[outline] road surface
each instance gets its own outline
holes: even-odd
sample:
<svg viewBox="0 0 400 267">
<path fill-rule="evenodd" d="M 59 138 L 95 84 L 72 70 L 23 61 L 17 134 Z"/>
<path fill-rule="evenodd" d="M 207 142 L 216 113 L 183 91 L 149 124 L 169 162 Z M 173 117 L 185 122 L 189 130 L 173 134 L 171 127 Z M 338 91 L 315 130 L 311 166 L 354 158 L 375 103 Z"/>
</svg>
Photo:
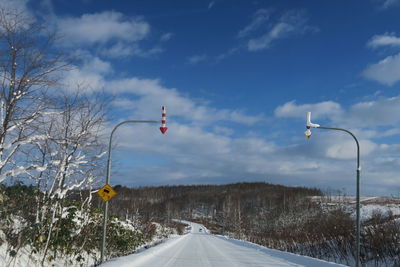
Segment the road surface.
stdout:
<svg viewBox="0 0 400 267">
<path fill-rule="evenodd" d="M 329 266 L 344 266 L 284 252 L 269 249 L 253 244 L 214 235 L 208 234 L 206 228 L 200 224 L 190 223 L 191 227 L 190 233 L 171 239 L 164 243 L 144 251 L 127 256 L 113 259 L 101 265 L 101 267 L 131 267 L 228 267 L 251 266 L 271 266 L 275 267 L 292 266 L 322 267 Z"/>
</svg>

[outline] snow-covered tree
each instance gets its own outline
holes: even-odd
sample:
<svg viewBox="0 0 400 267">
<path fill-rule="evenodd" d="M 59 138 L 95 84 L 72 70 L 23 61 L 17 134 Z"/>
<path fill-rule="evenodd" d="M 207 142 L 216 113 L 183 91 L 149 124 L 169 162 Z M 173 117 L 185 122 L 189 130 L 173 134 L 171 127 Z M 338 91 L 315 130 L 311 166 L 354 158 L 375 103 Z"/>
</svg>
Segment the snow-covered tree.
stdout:
<svg viewBox="0 0 400 267">
<path fill-rule="evenodd" d="M 25 14 L 16 10 L 0 8 L 0 183 L 8 177 L 13 177 L 27 173 L 27 171 L 37 169 L 37 165 L 23 165 L 21 161 L 16 159 L 19 151 L 23 147 L 48 138 L 47 136 L 38 134 L 32 125 L 47 107 L 46 92 L 57 83 L 57 73 L 68 68 L 68 63 L 65 57 L 54 49 L 55 36 L 39 23 Z"/>
<path fill-rule="evenodd" d="M 28 179 L 28 184 L 35 184 L 37 189 L 37 206 L 36 219 L 32 229 L 37 229 L 35 236 L 43 249 L 42 265 L 49 247 L 56 248 L 60 244 L 54 241 L 61 232 L 65 234 L 65 229 L 59 231 L 64 226 L 59 223 L 68 209 L 65 198 L 71 190 L 91 187 L 100 170 L 98 165 L 105 148 L 101 145 L 100 138 L 104 117 L 103 100 L 92 95 L 88 96 L 84 94 L 85 88 L 79 87 L 66 90 L 58 82 L 58 78 L 71 68 L 70 62 L 55 44 L 57 38 L 55 33 L 35 19 L 21 12 L 0 7 L 0 183 L 8 179 Z M 80 218 L 88 218 L 81 209 Z M 90 202 L 91 193 L 88 199 L 81 207 Z"/>
</svg>

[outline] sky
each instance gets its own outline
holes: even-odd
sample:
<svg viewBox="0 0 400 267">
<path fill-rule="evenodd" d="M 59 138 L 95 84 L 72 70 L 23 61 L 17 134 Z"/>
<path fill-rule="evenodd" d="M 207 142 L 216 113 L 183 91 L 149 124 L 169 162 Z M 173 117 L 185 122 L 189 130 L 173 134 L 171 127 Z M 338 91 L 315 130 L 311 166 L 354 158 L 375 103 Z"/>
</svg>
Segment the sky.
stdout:
<svg viewBox="0 0 400 267">
<path fill-rule="evenodd" d="M 106 136 L 117 123 L 126 120 L 161 120 L 161 105 L 166 105 L 168 133 L 164 136 L 158 131 L 159 124 L 132 124 L 120 127 L 115 135 L 111 176 L 111 185 L 141 186 L 187 184 L 217 184 L 260 181 L 291 186 L 302 186 L 341 191 L 348 195 L 355 195 L 356 157 L 356 145 L 351 136 L 341 132 L 315 129 L 309 141 L 304 137 L 306 112 L 311 110 L 313 122 L 325 126 L 346 128 L 354 133 L 361 143 L 361 195 L 400 195 L 400 22 L 400 0 L 310 1 L 273 0 L 269 1 L 221 0 L 207 1 L 161 0 L 133 1 L 113 0 L 0 0 L 0 5 L 20 9 L 48 25 L 62 36 L 56 47 L 77 58 L 74 69 L 62 78 L 65 84 L 85 83 L 87 94 L 105 93 L 110 106 L 107 115 Z"/>
</svg>

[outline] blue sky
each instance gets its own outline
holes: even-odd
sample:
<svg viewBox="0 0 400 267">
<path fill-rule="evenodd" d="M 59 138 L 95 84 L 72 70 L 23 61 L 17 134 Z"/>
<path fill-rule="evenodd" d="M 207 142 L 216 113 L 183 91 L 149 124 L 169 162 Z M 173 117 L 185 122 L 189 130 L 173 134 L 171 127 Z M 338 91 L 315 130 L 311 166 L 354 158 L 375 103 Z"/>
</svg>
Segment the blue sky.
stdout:
<svg viewBox="0 0 400 267">
<path fill-rule="evenodd" d="M 24 0 L 6 1 L 0 3 L 18 8 L 45 22 L 63 36 L 57 48 L 80 58 L 74 70 L 64 77 L 65 84 L 86 83 L 88 94 L 105 90 L 111 102 L 108 129 L 124 119 L 160 119 L 160 105 L 167 105 L 169 130 L 166 136 L 161 136 L 155 125 L 130 125 L 120 129 L 117 135 L 111 184 L 124 184 L 129 186 L 148 185 L 210 183 L 215 184 L 244 181 L 264 181 L 296 186 L 314 186 L 322 188 L 344 189 L 347 194 L 354 194 L 355 174 L 355 145 L 351 137 L 338 132 L 314 130 L 311 140 L 304 139 L 306 111 L 313 111 L 313 120 L 321 125 L 343 127 L 353 131 L 361 141 L 362 165 L 362 195 L 396 195 L 400 193 L 399 177 L 400 163 L 400 22 L 400 0 L 318 1 L 242 1 L 238 0 L 188 1 Z"/>
</svg>

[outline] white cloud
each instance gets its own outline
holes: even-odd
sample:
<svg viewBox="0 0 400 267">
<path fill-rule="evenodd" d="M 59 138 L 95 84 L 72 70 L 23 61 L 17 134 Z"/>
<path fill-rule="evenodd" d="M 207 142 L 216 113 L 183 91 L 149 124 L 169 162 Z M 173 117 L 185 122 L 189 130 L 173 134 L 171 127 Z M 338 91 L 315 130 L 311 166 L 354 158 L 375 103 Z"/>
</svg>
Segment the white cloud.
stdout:
<svg viewBox="0 0 400 267">
<path fill-rule="evenodd" d="M 195 55 L 188 58 L 188 62 L 191 64 L 197 64 L 206 60 L 207 59 L 207 55 L 203 54 L 201 55 Z"/>
<path fill-rule="evenodd" d="M 307 111 L 311 111 L 313 119 L 326 119 L 336 126 L 340 126 L 340 125 L 352 128 L 371 128 L 383 126 L 393 126 L 400 122 L 400 117 L 397 115 L 400 114 L 400 96 L 394 97 L 380 97 L 376 100 L 370 101 L 359 102 L 352 105 L 347 109 L 342 108 L 340 104 L 332 101 L 327 101 L 311 104 L 298 104 L 294 101 L 291 101 L 279 106 L 275 110 L 275 116 L 279 118 L 294 118 L 305 119 Z M 395 129 L 384 129 L 386 130 L 374 131 L 369 131 L 363 130 L 363 134 L 369 137 L 386 136 L 395 135 L 398 131 Z"/>
<path fill-rule="evenodd" d="M 174 122 L 168 125 L 170 129 L 166 136 L 160 137 L 158 132 L 151 126 L 143 125 L 127 126 L 126 130 L 119 133 L 121 145 L 134 151 L 138 151 L 141 153 L 154 153 L 160 155 L 166 156 L 170 161 L 167 166 L 163 166 L 164 171 L 168 174 L 171 169 L 182 174 L 175 179 L 182 179 L 185 183 L 190 182 L 190 179 L 203 177 L 225 179 L 231 174 L 236 172 L 235 176 L 240 176 L 246 173 L 263 173 L 270 169 L 274 170 L 276 162 L 268 161 L 269 155 L 272 155 L 276 149 L 275 145 L 259 138 L 234 138 L 212 133 L 199 127 L 185 125 Z M 133 135 L 138 142 L 131 142 Z"/>
<path fill-rule="evenodd" d="M 265 135 L 237 134 L 246 128 L 236 131 L 233 122 L 242 124 L 252 120 L 259 122 L 261 118 L 247 115 L 243 112 L 218 108 L 203 104 L 183 95 L 176 89 L 163 87 L 159 80 L 131 78 L 107 81 L 107 86 L 119 97 L 114 101 L 115 109 L 123 111 L 122 119 L 157 119 L 160 115 L 159 107 L 163 104 L 167 105 L 167 125 L 169 129 L 166 136 L 159 134 L 158 125 L 127 125 L 115 136 L 121 150 L 131 153 L 133 158 L 155 157 L 158 164 L 154 163 L 136 166 L 134 174 L 127 168 L 126 173 L 116 177 L 116 182 L 134 185 L 165 184 L 220 183 L 242 181 L 264 181 L 268 177 L 268 182 L 294 185 L 341 188 L 346 187 L 351 192 L 355 180 L 349 178 L 354 176 L 356 150 L 354 141 L 349 135 L 316 129 L 312 139 L 291 145 L 280 145 L 284 134 L 279 132 L 279 139 L 268 139 Z M 311 109 L 320 120 L 330 120 L 329 125 L 341 127 L 341 123 L 349 123 L 355 120 L 364 119 L 374 113 L 381 114 L 372 120 L 378 121 L 390 113 L 397 114 L 396 104 L 399 99 L 395 98 L 381 98 L 375 101 L 357 103 L 345 110 L 337 102 L 329 101 L 312 104 L 297 104 L 293 101 L 278 107 L 275 112 L 278 121 L 285 117 L 299 118 L 304 121 L 305 112 Z M 395 162 L 382 160 L 379 164 L 379 158 L 400 156 L 398 147 L 391 145 L 380 145 L 367 138 L 374 137 L 375 126 L 369 127 L 367 135 L 354 124 L 352 129 L 360 139 L 363 171 L 363 192 L 375 192 L 375 173 L 380 171 L 387 188 L 383 193 L 388 192 L 398 168 Z M 386 110 L 376 110 L 382 105 L 389 108 Z M 224 126 L 227 121 L 230 128 Z"/>
<path fill-rule="evenodd" d="M 129 43 L 119 42 L 109 47 L 107 47 L 100 50 L 101 54 L 108 57 L 113 58 L 119 58 L 127 56 L 133 56 L 131 55 L 142 57 L 148 57 L 159 54 L 163 52 L 163 48 L 156 46 L 152 48 L 147 50 L 143 50 L 137 43 Z"/>
<path fill-rule="evenodd" d="M 272 12 L 271 10 L 264 9 L 260 9 L 256 11 L 250 24 L 245 27 L 241 30 L 239 31 L 238 36 L 240 38 L 246 37 L 247 36 L 251 33 L 260 28 L 260 26 L 261 26 L 267 22 L 270 17 Z"/>
<path fill-rule="evenodd" d="M 400 4 L 400 0 L 378 0 L 380 3 L 382 8 L 385 9 L 389 8 L 390 7 L 395 6 L 399 4 Z"/>
<path fill-rule="evenodd" d="M 214 132 L 217 134 L 229 136 L 234 134 L 234 130 L 230 128 L 224 127 L 222 127 L 217 125 L 213 127 Z"/>
<path fill-rule="evenodd" d="M 355 169 L 355 145 L 350 136 L 330 135 L 326 138 L 319 136 L 307 141 L 305 145 L 300 144 L 290 147 L 284 146 L 280 147 L 271 142 L 267 142 L 262 138 L 248 137 L 240 138 L 212 133 L 201 127 L 191 126 L 174 122 L 168 125 L 170 129 L 166 136 L 160 135 L 155 127 L 150 125 L 136 125 L 126 126 L 117 134 L 120 146 L 133 152 L 139 158 L 143 155 L 154 155 L 165 160 L 161 165 L 143 166 L 135 167 L 135 172 L 127 171 L 129 179 L 123 182 L 138 185 L 161 184 L 225 183 L 240 181 L 266 181 L 275 183 L 326 188 L 329 186 L 335 188 L 346 188 L 351 192 L 354 185 Z M 392 185 L 391 181 L 396 173 L 396 168 L 381 167 L 377 164 L 371 164 L 375 159 L 375 152 L 382 151 L 379 146 L 368 140 L 361 140 L 363 175 L 363 194 L 376 193 L 374 181 L 376 177 L 369 169 L 373 167 L 375 172 L 380 171 L 381 178 L 387 181 L 383 187 Z M 388 193 L 384 189 L 378 193 Z M 118 177 L 119 182 L 126 178 Z M 131 142 L 133 135 L 135 142 Z"/>
<path fill-rule="evenodd" d="M 245 49 L 252 52 L 258 51 L 270 48 L 271 44 L 279 39 L 288 38 L 297 35 L 301 35 L 310 32 L 318 32 L 318 28 L 307 24 L 308 18 L 305 10 L 301 9 L 287 11 L 277 19 L 273 19 L 273 9 L 259 9 L 254 14 L 251 22 L 237 33 L 237 38 L 246 41 L 246 44 L 237 45 L 225 52 L 215 57 L 217 63 L 239 52 L 240 50 Z"/>
<path fill-rule="evenodd" d="M 226 52 L 225 52 L 221 54 L 216 57 L 216 61 L 218 62 L 227 58 L 231 56 L 240 51 L 240 47 L 236 47 L 232 48 Z"/>
<path fill-rule="evenodd" d="M 275 116 L 279 117 L 283 117 L 306 118 L 306 112 L 311 111 L 313 114 L 313 118 L 316 118 L 338 116 L 342 113 L 342 109 L 339 103 L 331 101 L 326 101 L 314 104 L 307 104 L 297 105 L 295 101 L 290 101 L 281 106 L 278 106 L 275 110 Z"/>
<path fill-rule="evenodd" d="M 373 48 L 381 47 L 383 46 L 400 47 L 400 37 L 395 36 L 395 34 L 391 33 L 386 33 L 382 35 L 376 35 L 371 38 L 372 39 L 368 41 L 367 46 Z"/>
<path fill-rule="evenodd" d="M 285 23 L 277 23 L 271 30 L 271 31 L 258 38 L 249 40 L 248 45 L 248 50 L 251 51 L 256 51 L 265 49 L 270 47 L 270 45 L 273 41 L 284 37 L 295 30 L 295 26 Z"/>
<path fill-rule="evenodd" d="M 120 58 L 130 56 L 149 57 L 163 52 L 161 43 L 167 41 L 173 36 L 170 32 L 162 35 L 155 45 L 149 47 L 143 48 L 143 41 L 149 38 L 151 31 L 151 25 L 141 17 L 129 17 L 119 12 L 113 11 L 105 11 L 100 13 L 84 14 L 79 17 L 67 17 L 61 18 L 54 15 L 53 21 L 57 26 L 60 33 L 63 37 L 59 44 L 61 46 L 65 46 L 69 48 L 74 47 L 87 47 L 98 50 L 101 55 L 112 58 Z"/>
<path fill-rule="evenodd" d="M 166 33 L 164 34 L 160 37 L 160 40 L 163 42 L 169 41 L 173 36 L 173 34 L 171 33 Z"/>
<path fill-rule="evenodd" d="M 63 40 L 64 44 L 77 44 L 90 45 L 98 43 L 106 43 L 113 40 L 120 40 L 132 42 L 136 42 L 142 40 L 148 36 L 150 32 L 150 25 L 140 18 L 130 18 L 126 17 L 121 13 L 113 11 L 106 11 L 101 13 L 85 14 L 78 18 L 72 17 L 62 18 L 58 20 L 58 26 L 61 33 L 65 37 Z"/>
<path fill-rule="evenodd" d="M 400 122 L 400 116 L 397 115 L 400 114 L 400 97 L 399 96 L 395 97 L 385 98 L 380 98 L 374 101 L 363 102 L 357 103 L 351 106 L 349 111 L 344 119 L 348 121 L 352 124 L 358 126 L 363 125 L 366 127 L 389 126 Z M 386 131 L 385 130 L 386 134 L 394 133 L 396 132 L 390 131 Z"/>
<path fill-rule="evenodd" d="M 83 64 L 66 73 L 62 83 L 67 86 L 69 85 L 73 87 L 77 84 L 86 85 L 89 92 L 102 91 L 104 88 L 109 93 L 117 96 L 113 104 L 124 109 L 129 109 L 131 113 L 141 118 L 149 116 L 158 118 L 160 114 L 159 109 L 155 108 L 167 104 L 169 116 L 176 116 L 184 119 L 193 124 L 204 125 L 219 121 L 226 121 L 248 125 L 252 125 L 264 119 L 261 114 L 256 116 L 248 115 L 243 111 L 239 110 L 221 109 L 217 109 L 203 103 L 193 100 L 187 96 L 183 96 L 177 89 L 164 87 L 158 79 L 140 79 L 135 77 L 125 78 L 111 78 L 109 75 L 115 73 L 110 63 L 99 58 L 83 53 Z"/>
<path fill-rule="evenodd" d="M 327 148 L 326 152 L 326 156 L 331 158 L 338 159 L 356 159 L 357 155 L 356 144 L 354 140 L 352 140 L 350 136 L 346 136 L 346 140 L 343 138 L 334 144 L 332 144 Z M 362 157 L 366 156 L 370 154 L 376 150 L 378 146 L 374 143 L 368 140 L 360 140 L 360 153 Z"/>
<path fill-rule="evenodd" d="M 211 1 L 208 6 L 208 9 L 210 9 L 215 5 L 215 1 Z"/>
<path fill-rule="evenodd" d="M 198 103 L 187 97 L 182 96 L 175 88 L 166 88 L 161 85 L 159 80 L 145 79 L 140 79 L 132 77 L 132 78 L 123 79 L 108 81 L 106 86 L 116 94 L 122 94 L 126 93 L 134 95 L 140 98 L 134 100 L 133 111 L 138 117 L 142 118 L 146 116 L 159 116 L 159 110 L 154 110 L 154 107 L 159 107 L 163 105 L 167 106 L 169 116 L 177 116 L 185 119 L 194 124 L 202 125 L 220 121 L 228 121 L 248 125 L 252 125 L 262 120 L 262 116 L 250 116 L 239 110 L 220 109 L 216 109 L 212 107 Z"/>
<path fill-rule="evenodd" d="M 105 87 L 106 82 L 104 76 L 109 74 L 113 72 L 111 65 L 108 62 L 104 61 L 97 57 L 83 59 L 85 60 L 82 66 L 75 66 L 71 71 L 66 72 L 61 82 L 65 87 L 67 91 L 72 90 L 78 85 L 82 86 L 81 90 L 83 89 L 89 92 L 91 91 L 93 92 L 103 90 Z"/>
<path fill-rule="evenodd" d="M 113 102 L 113 110 L 120 115 L 120 120 L 129 119 L 143 119 L 158 120 L 160 116 L 160 105 L 167 105 L 167 125 L 169 129 L 166 136 L 159 134 L 158 125 L 125 125 L 116 135 L 119 151 L 123 150 L 134 159 L 138 158 L 155 157 L 155 161 L 135 165 L 135 172 L 131 171 L 132 166 L 124 165 L 126 170 L 120 169 L 120 174 L 115 176 L 115 182 L 131 185 L 210 183 L 219 183 L 243 181 L 264 181 L 268 177 L 267 182 L 293 185 L 325 187 L 345 187 L 351 189 L 354 181 L 348 178 L 353 175 L 355 166 L 355 145 L 350 136 L 333 133 L 324 138 L 322 129 L 313 134 L 313 138 L 307 142 L 290 145 L 281 145 L 281 139 L 286 134 L 277 132 L 277 138 L 267 139 L 267 135 L 249 134 L 243 125 L 264 125 L 262 116 L 247 115 L 244 111 L 219 108 L 195 100 L 176 89 L 164 87 L 159 79 L 140 79 L 136 77 L 112 78 L 113 69 L 109 62 L 86 56 L 80 73 L 74 73 L 79 78 L 90 78 L 95 90 L 107 87 L 107 92 L 116 96 Z M 368 128 L 368 134 L 364 134 L 364 130 L 357 129 L 358 124 L 351 124 L 361 142 L 362 163 L 367 167 L 363 176 L 363 191 L 374 192 L 375 173 L 380 171 L 387 187 L 391 188 L 398 163 L 377 159 L 388 156 L 393 157 L 400 156 L 400 152 L 391 145 L 379 145 L 368 139 L 374 136 L 375 124 L 380 122 L 388 124 L 399 122 L 395 119 L 400 101 L 400 97 L 386 98 L 378 96 L 378 100 L 357 103 L 345 110 L 339 103 L 328 101 L 312 104 L 298 104 L 292 101 L 276 108 L 275 113 L 277 120 L 290 117 L 298 118 L 304 121 L 305 112 L 311 110 L 317 119 L 331 121 L 329 125 L 341 127 L 341 123 L 349 124 L 358 120 L 373 128 Z M 121 158 L 116 150 L 115 158 L 116 164 Z M 113 121 L 109 128 L 117 122 Z M 386 132 L 392 130 L 385 127 Z M 238 126 L 242 128 L 237 132 Z"/>
<path fill-rule="evenodd" d="M 285 38 L 295 35 L 303 34 L 310 31 L 317 31 L 317 28 L 307 25 L 308 18 L 306 16 L 306 12 L 303 10 L 293 10 L 287 12 L 274 24 L 270 30 L 261 36 L 256 38 L 253 38 L 248 41 L 247 47 L 249 51 L 257 51 L 269 48 L 274 41 Z"/>
<path fill-rule="evenodd" d="M 6 0 L 0 0 L 0 6 L 7 9 L 17 10 L 18 11 L 23 12 L 26 14 L 30 14 L 30 12 L 28 9 L 27 4 L 29 0 L 12 0 L 14 1 Z"/>
<path fill-rule="evenodd" d="M 391 86 L 400 81 L 400 53 L 396 55 L 389 56 L 377 63 L 369 65 L 363 72 L 362 75 L 369 80 L 373 80 L 385 85 Z"/>
<path fill-rule="evenodd" d="M 25 14 L 34 20 L 36 16 L 44 19 L 49 28 L 58 34 L 61 38 L 57 40 L 58 48 L 77 49 L 89 49 L 96 52 L 101 55 L 112 58 L 118 58 L 130 56 L 149 57 L 163 52 L 162 44 L 172 38 L 173 33 L 165 33 L 157 37 L 151 34 L 151 26 L 142 16 L 128 16 L 116 11 L 106 11 L 95 13 L 86 13 L 79 16 L 60 16 L 56 14 L 52 0 L 40 0 L 34 10 L 27 7 L 30 0 L 0 0 L 0 5 L 8 9 L 16 9 Z"/>
</svg>

